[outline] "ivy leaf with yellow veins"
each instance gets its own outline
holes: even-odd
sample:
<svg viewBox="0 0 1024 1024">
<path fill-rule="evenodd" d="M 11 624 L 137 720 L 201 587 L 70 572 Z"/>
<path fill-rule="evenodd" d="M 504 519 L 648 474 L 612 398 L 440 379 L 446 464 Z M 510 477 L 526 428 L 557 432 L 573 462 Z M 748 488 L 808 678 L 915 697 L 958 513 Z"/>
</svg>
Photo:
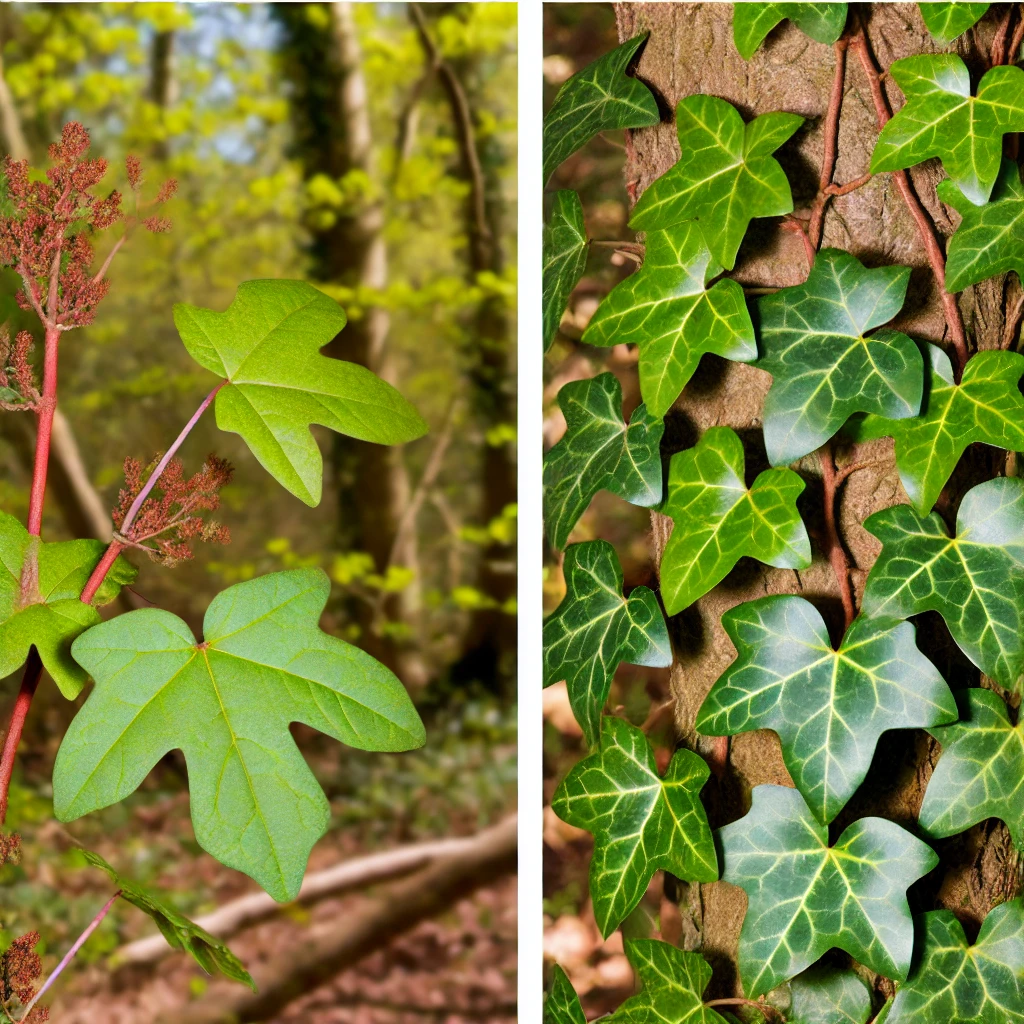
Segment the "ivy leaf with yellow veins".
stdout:
<svg viewBox="0 0 1024 1024">
<path fill-rule="evenodd" d="M 544 1024 L 587 1024 L 578 996 L 564 971 L 559 965 L 553 966 L 551 988 L 544 1001 Z"/>
<path fill-rule="evenodd" d="M 792 1001 L 789 1019 L 790 1024 L 868 1024 L 872 1011 L 871 993 L 864 981 L 851 969 L 843 969 L 817 964 L 797 976 L 790 984 Z"/>
<path fill-rule="evenodd" d="M 925 24 L 933 38 L 944 47 L 972 27 L 989 9 L 990 3 L 948 2 L 921 2 L 918 6 Z"/>
<path fill-rule="evenodd" d="M 543 248 L 543 282 L 542 289 L 544 350 L 548 349 L 555 337 L 572 293 L 585 271 L 589 249 L 581 201 L 577 192 L 562 189 L 554 194 L 551 213 L 544 227 Z"/>
<path fill-rule="evenodd" d="M 836 42 L 842 34 L 847 18 L 847 3 L 764 3 L 741 2 L 733 4 L 733 33 L 736 49 L 748 61 L 774 27 L 787 18 L 802 32 L 815 41 L 830 45 Z"/>
</svg>

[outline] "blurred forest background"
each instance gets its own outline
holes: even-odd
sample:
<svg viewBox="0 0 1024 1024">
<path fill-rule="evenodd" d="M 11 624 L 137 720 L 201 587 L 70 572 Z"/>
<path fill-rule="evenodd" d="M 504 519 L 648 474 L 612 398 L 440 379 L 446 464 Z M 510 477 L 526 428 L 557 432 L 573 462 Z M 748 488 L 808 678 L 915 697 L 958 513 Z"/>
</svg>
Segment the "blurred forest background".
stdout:
<svg viewBox="0 0 1024 1024">
<path fill-rule="evenodd" d="M 170 312 L 176 300 L 224 310 L 242 280 L 263 277 L 305 278 L 341 302 L 351 321 L 327 353 L 364 363 L 399 387 L 431 425 L 429 435 L 400 449 L 359 444 L 315 428 L 325 456 L 324 500 L 313 511 L 271 482 L 236 435 L 219 433 L 208 414 L 180 453 L 189 473 L 213 450 L 237 467 L 217 516 L 232 532 L 229 547 L 199 545 L 195 559 L 172 569 L 145 563 L 125 606 L 155 604 L 181 615 L 197 631 L 209 599 L 230 583 L 282 568 L 320 565 L 336 584 L 321 626 L 385 660 L 407 684 L 427 725 L 427 747 L 405 755 L 363 754 L 297 726 L 292 729 L 333 806 L 332 829 L 313 852 L 310 871 L 403 844 L 475 833 L 507 817 L 515 801 L 515 527 L 516 7 L 504 3 L 210 4 L 19 4 L 0 7 L 0 138 L 9 154 L 39 164 L 66 120 L 80 119 L 92 133 L 93 153 L 110 159 L 109 185 L 124 190 L 124 155 L 142 156 L 151 190 L 169 176 L 179 182 L 168 234 L 137 233 L 112 265 L 112 287 L 94 325 L 66 336 L 61 352 L 60 407 L 44 537 L 107 536 L 126 455 L 147 461 L 169 444 L 211 385 L 177 337 Z M 362 942 L 356 968 L 338 974 L 336 961 L 303 980 L 282 1006 L 242 1018 L 348 1024 L 515 1019 L 515 861 L 508 856 L 455 888 L 404 880 L 296 906 L 229 939 L 249 969 L 286 964 L 297 944 L 428 888 L 415 913 L 386 923 L 380 942 Z M 193 842 L 183 758 L 175 751 L 126 802 L 63 827 L 52 818 L 49 782 L 56 750 L 75 709 L 44 679 L 22 739 L 8 825 L 24 835 L 23 862 L 0 869 L 0 950 L 20 933 L 36 928 L 48 972 L 110 894 L 109 882 L 76 860 L 75 845 L 90 848 L 191 916 L 199 916 L 255 889 L 248 879 L 219 865 Z M 61 1024 L 197 1020 L 226 990 L 182 954 L 142 967 L 110 969 L 109 954 L 153 929 L 148 917 L 119 902 L 45 1001 Z M 0 413 L 0 508 L 25 518 L 33 444 L 30 417 Z M 9 276 L 0 280 L 0 317 L 22 327 Z M 0 713 L 6 722 L 19 683 L 15 676 L 0 683 Z"/>
</svg>

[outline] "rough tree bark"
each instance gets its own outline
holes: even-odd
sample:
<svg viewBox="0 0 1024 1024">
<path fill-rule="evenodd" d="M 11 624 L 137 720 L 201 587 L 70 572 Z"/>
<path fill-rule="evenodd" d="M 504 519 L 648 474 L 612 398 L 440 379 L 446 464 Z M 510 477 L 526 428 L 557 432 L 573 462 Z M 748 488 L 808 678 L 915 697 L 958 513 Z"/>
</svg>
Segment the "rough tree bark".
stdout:
<svg viewBox="0 0 1024 1024">
<path fill-rule="evenodd" d="M 835 71 L 834 49 L 810 40 L 787 22 L 774 31 L 749 62 L 739 56 L 732 41 L 730 4 L 621 3 L 616 9 L 620 40 L 650 32 L 636 74 L 654 89 L 664 112 L 661 125 L 629 133 L 626 151 L 625 186 L 633 199 L 679 158 L 673 111 L 682 96 L 709 93 L 734 103 L 746 119 L 776 109 L 808 117 L 807 126 L 777 154 L 792 184 L 796 211 L 809 207 L 817 193 L 824 141 L 823 123 Z M 694 731 L 695 714 L 711 685 L 735 655 L 719 620 L 728 607 L 772 593 L 800 593 L 823 612 L 837 642 L 844 621 L 835 576 L 817 543 L 814 563 L 807 571 L 774 570 L 745 559 L 718 588 L 669 623 L 676 655 L 671 672 L 679 742 L 712 757 L 723 752 Z M 894 327 L 950 349 L 939 295 L 920 238 L 891 175 L 882 174 L 848 195 L 832 199 L 825 216 L 823 244 L 847 249 L 869 266 L 901 264 L 913 267 L 907 302 Z M 1018 893 L 1021 864 L 1002 823 L 989 821 L 961 836 L 934 844 L 944 863 L 910 891 L 914 910 L 949 907 L 974 933 L 992 905 Z M 767 466 L 760 428 L 762 402 L 771 378 L 761 370 L 707 356 L 668 419 L 666 437 L 673 451 L 690 446 L 705 429 L 720 424 L 735 428 L 745 443 L 749 479 Z M 854 818 L 879 813 L 913 830 L 924 788 L 937 759 L 937 746 L 922 730 L 884 735 L 865 786 L 832 826 L 833 839 Z M 837 521 L 850 560 L 857 599 L 880 546 L 860 525 L 871 512 L 907 500 L 894 468 L 891 439 L 861 445 L 837 444 L 837 463 L 877 463 L 850 475 L 838 495 Z M 684 946 L 702 951 L 716 969 L 709 996 L 739 995 L 735 950 L 747 900 L 741 890 L 723 882 L 692 886 L 668 883 L 681 904 Z M 724 771 L 704 791 L 713 828 L 741 817 L 749 808 L 751 787 L 764 783 L 790 784 L 775 734 L 763 731 L 733 738 Z M 746 286 L 785 286 L 803 282 L 807 268 L 802 241 L 775 221 L 753 221 L 735 273 Z M 860 61 L 849 52 L 834 182 L 844 185 L 866 173 L 878 130 L 874 106 Z M 939 50 L 925 29 L 915 4 L 850 5 L 848 33 L 862 16 L 877 63 L 884 72 L 899 57 Z M 1021 288 L 1016 281 L 998 277 L 959 296 L 970 349 L 999 347 Z M 929 614 L 919 623 L 918 640 L 949 681 L 963 685 L 978 675 L 954 647 L 939 617 Z M 1003 471 L 1003 453 L 975 445 L 964 456 L 940 511 L 950 521 L 961 494 L 975 482 Z M 943 175 L 936 160 L 912 170 L 913 187 L 942 237 L 955 228 L 948 211 L 936 200 L 934 187 Z M 1003 5 L 993 5 L 994 10 L 956 45 L 974 73 L 983 70 Z M 813 455 L 796 467 L 808 484 L 800 504 L 814 541 L 822 528 L 821 466 Z M 673 525 L 668 518 L 652 514 L 652 553 L 658 561 Z M 883 85 L 893 110 L 903 105 L 900 90 L 886 78 Z"/>
</svg>

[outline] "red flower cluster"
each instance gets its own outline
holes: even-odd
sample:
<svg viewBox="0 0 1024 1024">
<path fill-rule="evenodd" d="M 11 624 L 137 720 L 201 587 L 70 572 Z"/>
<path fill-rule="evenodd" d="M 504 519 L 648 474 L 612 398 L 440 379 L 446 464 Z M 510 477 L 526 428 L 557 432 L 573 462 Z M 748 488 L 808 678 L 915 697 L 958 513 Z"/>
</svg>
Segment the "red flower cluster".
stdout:
<svg viewBox="0 0 1024 1024">
<path fill-rule="evenodd" d="M 23 1006 L 27 1004 L 35 994 L 36 982 L 41 973 L 42 968 L 41 957 L 33 950 L 39 939 L 39 933 L 30 932 L 15 939 L 4 953 L 0 955 L 0 1005 L 5 1005 L 15 996 Z M 23 1024 L 42 1024 L 49 1019 L 49 1011 L 46 1007 L 36 1006 L 28 1017 L 22 1018 Z"/>
<path fill-rule="evenodd" d="M 19 332 L 12 346 L 7 330 L 0 328 L 0 388 L 14 393 L 14 397 L 5 398 L 0 395 L 0 409 L 12 411 L 37 410 L 40 396 L 36 385 L 34 372 L 28 360 L 28 356 L 34 342 L 31 334 L 27 331 Z"/>
</svg>

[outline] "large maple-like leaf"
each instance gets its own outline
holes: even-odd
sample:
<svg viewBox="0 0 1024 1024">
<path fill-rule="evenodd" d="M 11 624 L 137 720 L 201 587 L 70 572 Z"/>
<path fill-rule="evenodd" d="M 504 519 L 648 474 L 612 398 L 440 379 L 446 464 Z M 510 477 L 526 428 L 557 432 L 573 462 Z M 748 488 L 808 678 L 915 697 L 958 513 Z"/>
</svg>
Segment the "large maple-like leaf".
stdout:
<svg viewBox="0 0 1024 1024">
<path fill-rule="evenodd" d="M 943 617 L 957 645 L 977 667 L 1007 688 L 1018 692 L 1024 669 L 1024 479 L 997 478 L 978 485 L 967 492 L 960 504 L 955 535 L 951 537 L 937 512 L 923 518 L 908 505 L 898 505 L 876 512 L 863 524 L 884 546 L 868 575 L 862 605 L 864 615 L 902 619 L 926 611 L 936 611 Z"/>
<path fill-rule="evenodd" d="M 1024 450 L 1024 399 L 1017 385 L 1024 374 L 1024 356 L 1010 352 L 990 350 L 977 353 L 966 363 L 960 384 L 956 383 L 948 356 L 934 345 L 926 345 L 926 356 L 930 365 L 930 380 L 919 415 L 906 419 L 892 419 L 871 415 L 850 430 L 859 441 L 889 436 L 894 437 L 896 462 L 901 480 L 914 507 L 923 515 L 930 511 L 964 451 L 971 443 L 984 443 L 1015 451 Z"/>
<path fill-rule="evenodd" d="M 1024 900 L 1017 898 L 994 907 L 986 916 L 974 945 L 969 946 L 962 925 L 950 910 L 941 910 L 925 913 L 916 919 L 921 931 L 920 948 L 914 967 L 905 984 L 900 985 L 884 1024 L 1024 1024 Z"/>
<path fill-rule="evenodd" d="M 803 33 L 816 41 L 830 45 L 838 40 L 844 29 L 847 17 L 847 3 L 803 3 L 769 2 L 763 3 L 741 2 L 733 4 L 733 34 L 736 48 L 745 59 L 750 58 L 773 28 L 785 19 L 789 19 Z"/>
<path fill-rule="evenodd" d="M 838 651 L 833 650 L 824 620 L 814 606 L 800 597 L 777 595 L 738 605 L 724 614 L 721 621 L 739 655 L 713 686 L 697 715 L 696 728 L 706 735 L 734 735 L 758 729 L 771 729 L 779 735 L 785 764 L 794 782 L 819 821 L 830 823 L 853 795 L 868 772 L 877 741 L 883 732 L 897 728 L 922 728 L 956 720 L 957 712 L 954 698 L 938 671 L 917 649 L 913 625 L 858 617 L 847 631 Z"/>
<path fill-rule="evenodd" d="M 873 150 L 870 167 L 871 173 L 909 168 L 930 158 L 939 158 L 951 180 L 973 204 L 986 204 L 1000 170 L 1003 134 L 1024 130 L 1024 70 L 1012 65 L 992 67 L 979 81 L 976 97 L 972 97 L 970 75 L 961 57 L 951 53 L 910 56 L 893 62 L 888 72 L 906 95 L 906 104 L 883 128 Z"/>
<path fill-rule="evenodd" d="M 548 536 L 553 546 L 560 549 L 565 545 L 573 528 L 598 491 L 604 489 L 633 504 L 646 507 L 656 504 L 662 499 L 662 465 L 659 447 L 665 425 L 642 405 L 634 410 L 628 425 L 622 419 L 622 386 L 612 373 L 607 372 L 592 378 L 565 384 L 558 393 L 558 402 L 566 421 L 566 435 L 543 457 L 544 518 Z"/>
<path fill-rule="evenodd" d="M 196 362 L 229 381 L 217 394 L 215 406 L 218 427 L 241 435 L 259 462 L 290 492 L 312 507 L 319 503 L 322 489 L 322 457 L 309 426 L 315 423 L 362 440 L 385 444 L 404 443 L 422 435 L 427 426 L 401 393 L 361 365 L 320 355 L 319 350 L 341 331 L 347 320 L 339 304 L 304 281 L 258 280 L 241 283 L 230 306 L 224 313 L 180 303 L 174 306 L 174 321 L 187 350 Z"/>
<path fill-rule="evenodd" d="M 204 640 L 198 643 L 184 621 L 163 609 L 136 610 L 94 627 L 76 640 L 71 653 L 96 681 L 95 688 L 71 724 L 58 752 L 53 778 L 55 814 L 65 822 L 128 797 L 169 750 L 182 749 L 188 768 L 194 830 L 199 845 L 225 864 L 251 875 L 278 901 L 296 897 L 311 847 L 324 834 L 331 814 L 327 800 L 289 732 L 289 723 L 301 722 L 351 746 L 367 750 L 400 751 L 423 745 L 424 728 L 405 690 L 392 673 L 361 650 L 321 631 L 317 625 L 331 586 L 322 569 L 303 569 L 270 574 L 229 587 L 212 600 L 204 618 Z"/>
<path fill-rule="evenodd" d="M 641 391 L 647 408 L 656 416 L 665 416 L 697 368 L 702 355 L 710 352 L 731 360 L 748 362 L 758 358 L 754 332 L 741 285 L 732 280 L 721 280 L 706 289 L 706 281 L 720 273 L 722 268 L 713 261 L 697 221 L 684 221 L 666 229 L 647 231 L 643 267 L 616 286 L 600 304 L 584 332 L 582 341 L 596 345 L 638 344 Z"/>
<path fill-rule="evenodd" d="M 771 465 L 785 465 L 805 456 L 827 442 L 853 413 L 866 412 L 896 418 L 915 416 L 920 409 L 924 380 L 923 360 L 918 346 L 906 335 L 890 330 L 868 331 L 892 319 L 902 308 L 910 275 L 909 267 L 865 268 L 854 256 L 834 248 L 820 251 L 806 282 L 761 298 L 759 338 L 764 353 L 757 365 L 774 376 L 764 404 L 764 439 Z"/>
<path fill-rule="evenodd" d="M 589 245 L 586 233 L 582 204 L 577 193 L 569 189 L 554 193 L 550 216 L 545 225 L 543 240 L 543 282 L 542 286 L 543 338 L 545 352 L 553 341 L 573 290 L 582 276 L 586 267 Z"/>
<path fill-rule="evenodd" d="M 553 966 L 551 986 L 544 1003 L 544 1024 L 587 1024 L 578 996 L 563 969 L 557 964 Z"/>
<path fill-rule="evenodd" d="M 607 716 L 603 721 L 599 748 L 574 766 L 556 790 L 551 806 L 560 819 L 594 834 L 594 850 L 590 870 L 590 891 L 595 919 L 602 934 L 607 937 L 638 904 L 656 870 L 665 869 L 683 880 L 709 882 L 718 879 L 717 860 L 709 826 L 698 794 L 711 773 L 704 759 L 683 748 L 674 753 L 664 778 L 659 777 L 653 751 L 644 732 L 621 719 Z"/>
<path fill-rule="evenodd" d="M 31 647 L 35 646 L 43 664 L 65 697 L 72 700 L 80 693 L 88 677 L 71 656 L 71 644 L 77 636 L 101 620 L 95 607 L 113 601 L 123 586 L 134 581 L 138 571 L 122 557 L 118 557 L 100 586 L 92 604 L 84 604 L 78 598 L 107 545 L 98 540 L 83 539 L 63 542 L 45 543 L 30 534 L 14 516 L 0 512 L 0 679 L 11 674 L 25 662 Z"/>
<path fill-rule="evenodd" d="M 733 269 L 737 253 L 751 219 L 787 214 L 793 209 L 790 187 L 784 171 L 772 154 L 795 133 L 804 119 L 798 115 L 778 112 L 765 114 L 746 124 L 733 106 L 720 98 L 697 94 L 683 98 L 677 106 L 677 127 L 681 153 L 680 160 L 646 189 L 634 208 L 629 225 L 640 231 L 663 229 L 680 221 L 699 220 L 713 258 L 726 269 Z"/>
<path fill-rule="evenodd" d="M 739 940 L 739 969 L 746 995 L 753 999 L 799 973 L 833 947 L 841 948 L 873 971 L 899 981 L 907 977 L 913 948 L 913 926 L 905 889 L 937 865 L 938 857 L 928 846 L 894 823 L 878 817 L 861 818 L 847 827 L 832 848 L 828 845 L 828 828 L 818 823 L 797 790 L 762 784 L 753 788 L 751 809 L 745 817 L 716 831 L 724 880 L 743 888 L 749 900 Z"/>
<path fill-rule="evenodd" d="M 627 598 L 622 597 L 623 575 L 614 547 L 606 541 L 596 540 L 570 546 L 566 551 L 563 569 L 568 593 L 555 611 L 544 623 L 544 686 L 565 680 L 570 703 L 589 746 L 598 741 L 602 713 L 616 668 L 620 662 L 650 666 L 670 666 L 672 655 L 666 626 L 656 596 L 648 587 L 635 587 Z"/>
<path fill-rule="evenodd" d="M 722 580 L 741 557 L 748 556 L 779 568 L 806 568 L 811 562 L 810 542 L 795 503 L 804 486 L 803 480 L 789 469 L 771 469 L 760 473 L 748 490 L 744 480 L 745 462 L 742 444 L 735 432 L 723 426 L 709 429 L 694 448 L 675 454 L 671 459 L 666 498 L 660 510 L 674 520 L 674 529 L 662 556 L 660 575 L 662 596 L 668 615 L 682 611 Z"/>
<path fill-rule="evenodd" d="M 787 1019 L 792 1024 L 867 1024 L 872 1010 L 871 993 L 864 981 L 851 969 L 844 969 L 818 964 L 801 973 L 790 983 L 791 999 L 791 1010 Z"/>
<path fill-rule="evenodd" d="M 933 38 L 942 45 L 946 45 L 968 30 L 985 14 L 989 7 L 990 3 L 948 2 L 923 2 L 918 4 L 925 24 Z"/>
<path fill-rule="evenodd" d="M 1024 726 L 1011 723 L 1004 701 L 994 692 L 978 687 L 957 693 L 961 721 L 929 730 L 942 747 L 941 757 L 929 780 L 919 815 L 919 823 L 931 836 L 944 837 L 958 834 L 987 818 L 998 818 L 1005 823 L 1015 844 L 1024 852 Z"/>
<path fill-rule="evenodd" d="M 632 38 L 571 77 L 562 85 L 544 119 L 543 134 L 543 176 L 545 184 L 556 168 L 573 153 L 601 131 L 652 126 L 659 123 L 660 117 L 655 96 L 643 82 L 625 73 L 647 35 L 643 34 Z"/>
</svg>

